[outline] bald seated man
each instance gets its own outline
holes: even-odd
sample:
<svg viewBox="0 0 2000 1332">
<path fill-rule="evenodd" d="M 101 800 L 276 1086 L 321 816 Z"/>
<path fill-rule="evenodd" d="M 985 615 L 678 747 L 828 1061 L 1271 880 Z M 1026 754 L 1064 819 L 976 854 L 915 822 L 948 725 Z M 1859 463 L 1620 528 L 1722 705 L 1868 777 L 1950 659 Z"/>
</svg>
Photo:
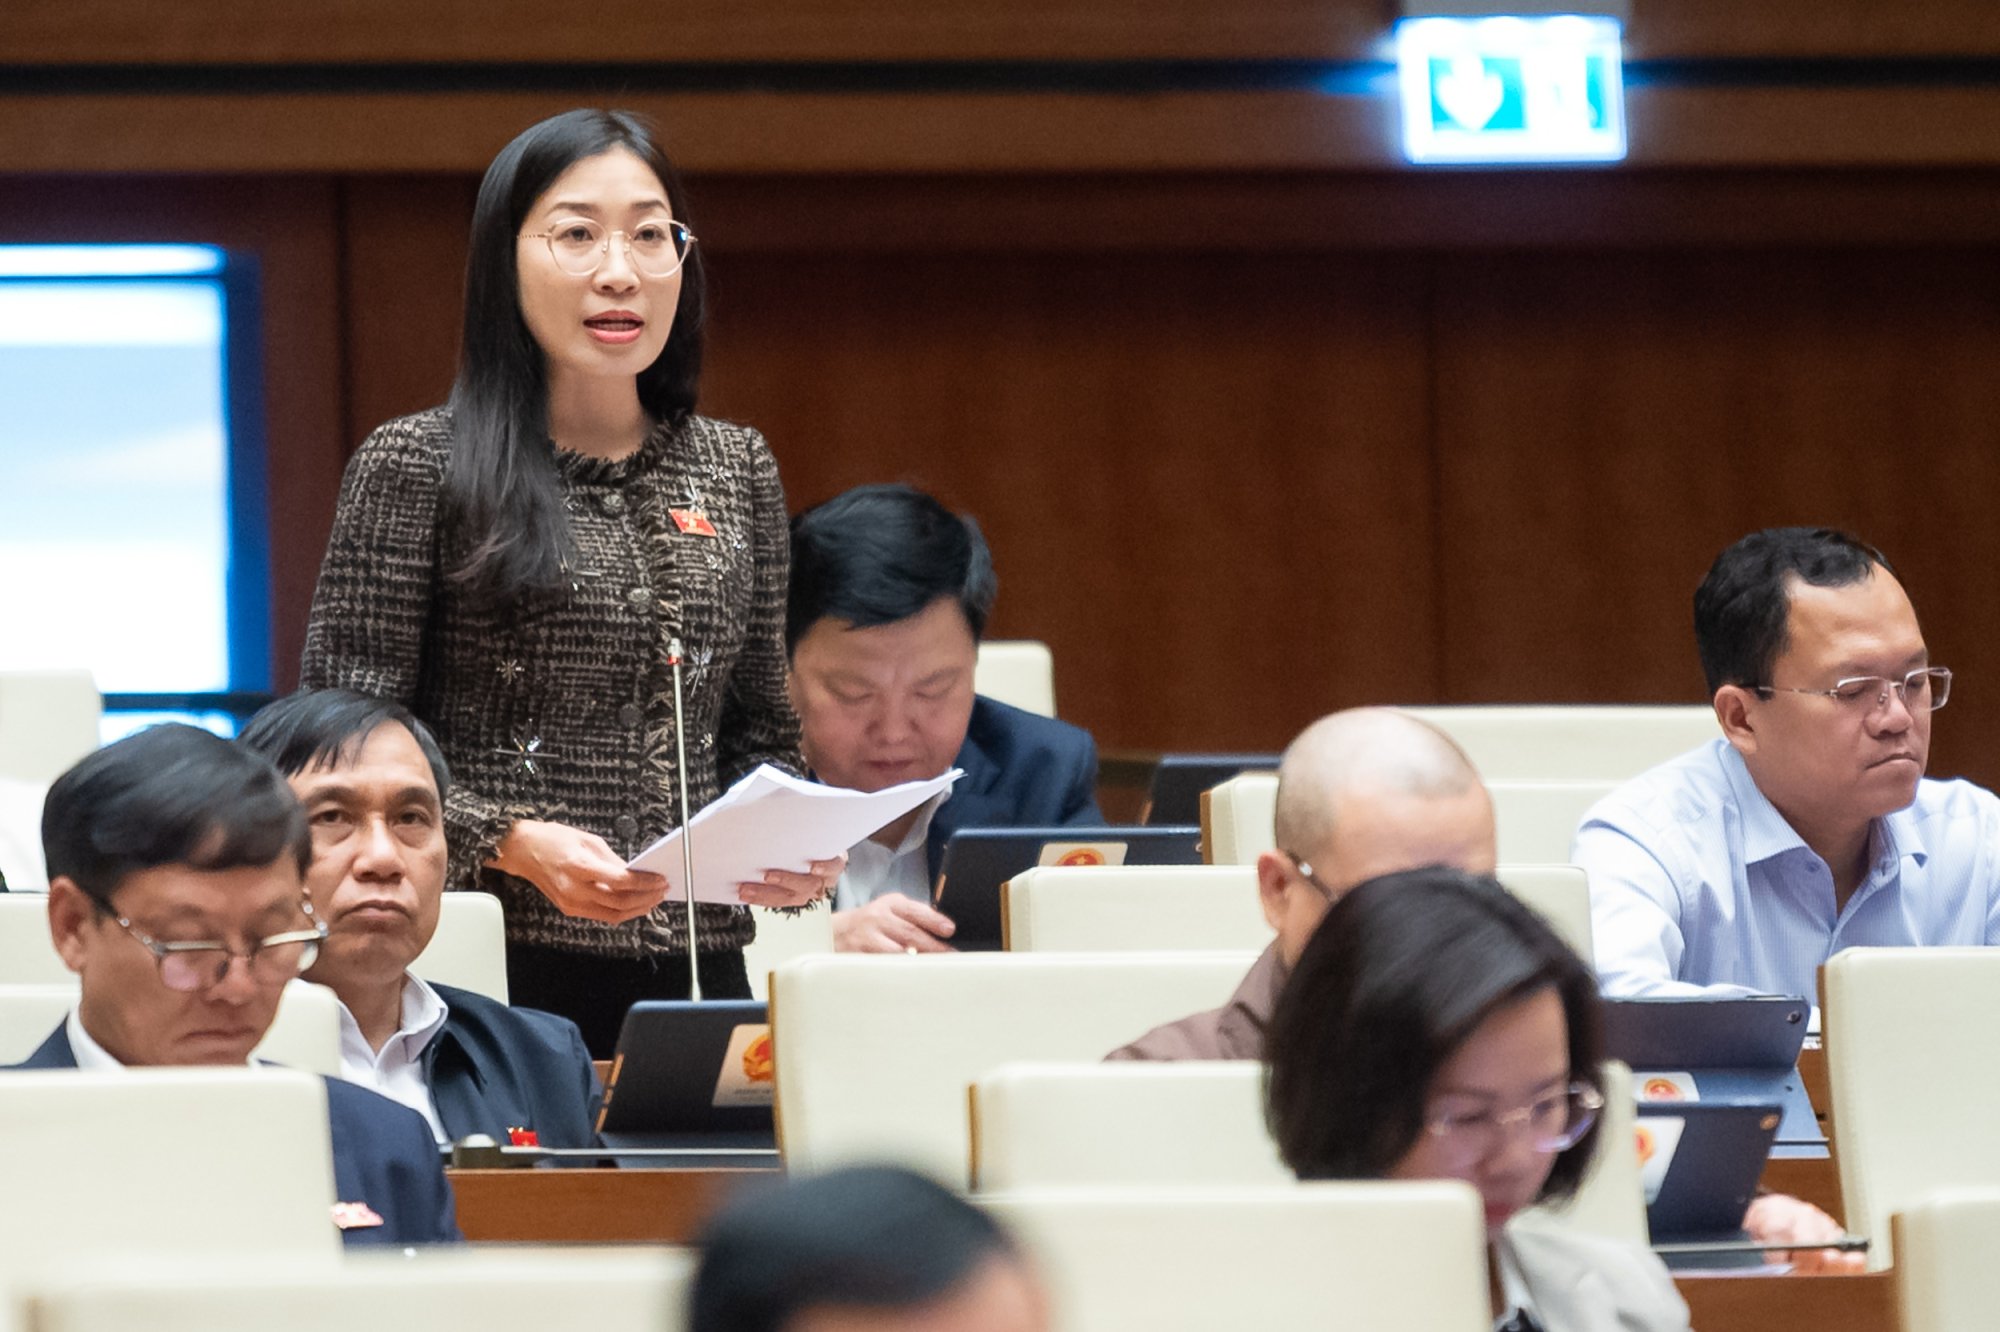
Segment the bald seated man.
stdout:
<svg viewBox="0 0 2000 1332">
<path fill-rule="evenodd" d="M 1396 871 L 1439 865 L 1492 874 L 1497 862 L 1495 821 L 1490 797 L 1470 760 L 1445 733 L 1405 713 L 1381 707 L 1337 712 L 1310 725 L 1282 756 L 1274 821 L 1278 849 L 1260 855 L 1256 867 L 1263 912 L 1277 934 L 1225 1007 L 1162 1026 L 1106 1057 L 1111 1060 L 1260 1060 L 1268 1022 L 1293 965 L 1333 901 L 1362 882 Z M 1778 1247 L 1831 1242 L 1844 1234 L 1839 1224 L 1817 1207 L 1788 1195 L 1764 1194 L 1753 1200 L 1742 1225 L 1750 1238 Z M 1864 1256 L 1834 1250 L 1792 1250 L 1795 1272 L 1861 1271 Z"/>
<path fill-rule="evenodd" d="M 1332 901 L 1358 883 L 1387 873 L 1437 864 L 1488 874 L 1497 864 L 1493 804 L 1474 767 L 1453 741 L 1429 724 L 1392 709 L 1364 708 L 1335 713 L 1312 724 L 1292 742 L 1281 760 L 1275 822 L 1278 849 L 1260 854 L 1255 868 L 1264 915 L 1277 934 L 1225 1007 L 1159 1027 L 1107 1057 L 1114 1060 L 1253 1060 L 1262 1058 L 1266 1025 L 1293 965 Z"/>
</svg>

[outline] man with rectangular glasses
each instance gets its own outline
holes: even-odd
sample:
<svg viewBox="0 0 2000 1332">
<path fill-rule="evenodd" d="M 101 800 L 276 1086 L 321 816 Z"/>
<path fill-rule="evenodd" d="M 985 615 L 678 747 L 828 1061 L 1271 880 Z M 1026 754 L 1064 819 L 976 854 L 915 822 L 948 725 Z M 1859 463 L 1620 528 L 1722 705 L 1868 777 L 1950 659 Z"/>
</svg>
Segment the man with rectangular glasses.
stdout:
<svg viewBox="0 0 2000 1332">
<path fill-rule="evenodd" d="M 1694 596 L 1696 640 L 1722 736 L 1625 784 L 1588 812 L 1571 855 L 1590 875 L 1596 965 L 1606 993 L 1619 996 L 1764 993 L 1816 997 L 1816 969 L 1841 948 L 1859 945 L 1975 945 L 2000 941 L 2000 798 L 1968 782 L 1925 780 L 1933 714 L 1949 697 L 1952 673 L 1932 663 L 1911 602 L 1884 556 L 1848 535 L 1827 529 L 1777 528 L 1750 534 L 1720 554 Z"/>
<path fill-rule="evenodd" d="M 326 935 L 304 886 L 312 847 L 304 814 L 286 783 L 265 759 L 198 728 L 170 724 L 139 732 L 83 759 L 51 785 L 41 829 L 49 877 L 48 919 L 56 950 L 81 982 L 79 1005 L 20 1068 L 41 1069 L 244 1064 L 275 1018 L 284 986 L 312 964 Z M 330 1219 L 349 1244 L 408 1244 L 459 1239 L 453 1199 L 424 1118 L 369 1090 L 329 1079 L 326 1083 L 336 1196 Z"/>
</svg>

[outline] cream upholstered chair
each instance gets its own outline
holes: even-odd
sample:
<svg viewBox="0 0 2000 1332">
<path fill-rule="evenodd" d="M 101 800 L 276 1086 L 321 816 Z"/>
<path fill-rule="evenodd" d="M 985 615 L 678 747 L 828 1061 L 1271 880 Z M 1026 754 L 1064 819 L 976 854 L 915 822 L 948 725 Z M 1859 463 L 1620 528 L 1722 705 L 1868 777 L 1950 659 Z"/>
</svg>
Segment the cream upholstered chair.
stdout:
<svg viewBox="0 0 2000 1332">
<path fill-rule="evenodd" d="M 1392 1327 L 1399 1332 L 1483 1332 L 1490 1328 L 1481 1207 L 1471 1188 L 1453 1180 L 1401 1183 L 1318 1183 L 1258 1189 L 1077 1188 L 1023 1191 L 978 1200 L 1018 1235 L 1050 1285 L 1057 1332 L 1210 1332 L 1218 1328 Z"/>
<path fill-rule="evenodd" d="M 1497 867 L 1496 876 L 1503 887 L 1537 912 L 1577 955 L 1587 963 L 1594 959 L 1588 880 L 1583 868 L 1568 864 L 1517 864 L 1504 861 Z"/>
<path fill-rule="evenodd" d="M 103 702 L 90 673 L 82 670 L 0 673 L 0 774 L 35 783 L 48 783 L 98 746 Z"/>
<path fill-rule="evenodd" d="M 48 784 L 23 780 L 0 772 L 0 875 L 10 892 L 46 892 L 47 878 L 41 838 L 41 816 Z"/>
<path fill-rule="evenodd" d="M 1825 1048 L 1838 1138 L 1836 1155 L 1847 1228 L 1870 1239 L 1870 1268 L 1890 1267 L 1894 1257 L 1889 1218 L 1934 1190 L 1949 1186 L 2000 1186 L 2000 1140 L 1993 1134 L 1991 1107 L 2000 1096 L 2000 1043 L 1993 1034 L 1993 1014 L 2000 1009 L 2000 948 L 1874 948 L 1845 950 L 1826 963 L 1823 974 Z"/>
<path fill-rule="evenodd" d="M 744 949 L 746 969 L 753 997 L 768 1000 L 770 975 L 793 958 L 815 954 L 831 954 L 834 950 L 831 903 L 827 903 L 810 910 L 794 912 L 755 907 L 749 908 L 755 924 L 755 937 Z"/>
<path fill-rule="evenodd" d="M 1505 863 L 1567 863 L 1577 830 L 1589 809 L 1616 788 L 1616 783 L 1597 781 L 1513 781 L 1488 779 L 1486 785 L 1494 807 L 1499 859 Z"/>
<path fill-rule="evenodd" d="M 1543 780 L 1620 782 L 1718 737 L 1720 732 L 1711 707 L 1705 703 L 1685 705 L 1465 705 L 1415 706 L 1401 709 L 1439 728 L 1459 743 L 1485 781 Z"/>
<path fill-rule="evenodd" d="M 1243 949 L 1262 950 L 1275 935 L 1261 911 L 1254 871 L 1249 866 L 1196 866 L 1188 867 L 1042 867 L 1026 871 L 1002 886 L 1008 949 L 1018 952 Z M 1496 871 L 1502 884 L 1541 914 L 1584 960 L 1592 960 L 1588 882 L 1582 869 L 1568 865 L 1502 865 Z"/>
<path fill-rule="evenodd" d="M 1274 819 L 1278 780 L 1276 772 L 1251 772 L 1232 778 L 1204 793 L 1201 802 L 1203 860 L 1212 865 L 1251 865 L 1262 852 L 1275 848 Z"/>
<path fill-rule="evenodd" d="M 1051 717 L 1056 716 L 1052 654 L 1046 644 L 1030 640 L 991 640 L 979 643 L 974 678 L 975 692 L 1039 715 Z"/>
<path fill-rule="evenodd" d="M 973 1086 L 971 1117 L 974 1185 L 982 1191 L 1069 1186 L 1274 1186 L 1293 1182 L 1264 1126 L 1262 1065 L 1251 1061 L 1089 1065 L 1007 1064 L 981 1076 Z M 1559 1221 L 1592 1233 L 1644 1245 L 1648 1233 L 1636 1145 L 1630 1072 L 1614 1061 L 1603 1067 L 1607 1103 L 1593 1167 L 1573 1201 L 1552 1213 Z"/>
<path fill-rule="evenodd" d="M 73 983 L 74 977 L 55 950 L 49 930 L 46 893 L 9 893 L 0 894 L 0 984 Z"/>
<path fill-rule="evenodd" d="M 431 1248 L 414 1254 L 357 1252 L 336 1263 L 283 1262 L 214 1254 L 175 1264 L 102 1260 L 91 1273 L 49 1283 L 37 1292 L 38 1332 L 211 1332 L 219 1328 L 283 1327 L 289 1332 L 424 1332 L 444 1328 L 476 1328 L 483 1332 L 544 1332 L 548 1329 L 587 1326 L 594 1332 L 677 1332 L 685 1326 L 685 1300 L 694 1262 L 691 1252 L 663 1248 L 504 1247 Z"/>
<path fill-rule="evenodd" d="M 300 980 L 289 982 L 272 1025 L 252 1056 L 301 1072 L 335 1076 L 340 1073 L 338 1001 L 330 989 Z M 78 987 L 73 974 L 64 981 L 21 985 L 0 984 L 0 1065 L 19 1062 L 34 1052 L 77 1003 Z"/>
<path fill-rule="evenodd" d="M 0 1281 L 42 1280 L 70 1264 L 92 1278 L 108 1254 L 144 1254 L 177 1261 L 221 1253 L 336 1262 L 341 1245 L 329 1211 L 335 1198 L 326 1095 L 321 1079 L 289 1070 L 177 1068 L 118 1072 L 24 1071 L 0 1074 L 0 1199 Z"/>
<path fill-rule="evenodd" d="M 778 1140 L 788 1169 L 813 1171 L 869 1158 L 895 1161 L 964 1184 L 969 1147 L 967 1089 L 981 1074 L 1008 1061 L 1030 1059 L 1093 1062 L 1156 1025 L 1225 1003 L 1255 958 L 1249 953 L 1159 954 L 988 954 L 904 956 L 829 955 L 798 958 L 775 972 L 771 1000 L 776 1072 Z"/>
<path fill-rule="evenodd" d="M 1993 1257 L 2000 1249 L 2000 1187 L 1941 1189 L 1914 1202 L 1895 1218 L 1897 1258 L 1895 1263 L 1902 1332 L 1986 1332 L 1994 1326 L 1996 1309 L 2000 1309 L 2000 1266 Z"/>
<path fill-rule="evenodd" d="M 1024 871 L 1002 885 L 1003 932 L 1010 952 L 1049 952 L 1217 949 L 1259 951 L 1269 944 L 1274 933 L 1262 914 L 1254 869 L 1248 866 L 1203 865 L 1199 866 L 1149 866 L 1039 867 Z"/>
<path fill-rule="evenodd" d="M 411 964 L 410 970 L 427 981 L 459 987 L 505 1003 L 508 999 L 505 926 L 502 904 L 497 897 L 483 892 L 455 891 L 442 894 L 438 926 L 429 944 Z"/>
</svg>

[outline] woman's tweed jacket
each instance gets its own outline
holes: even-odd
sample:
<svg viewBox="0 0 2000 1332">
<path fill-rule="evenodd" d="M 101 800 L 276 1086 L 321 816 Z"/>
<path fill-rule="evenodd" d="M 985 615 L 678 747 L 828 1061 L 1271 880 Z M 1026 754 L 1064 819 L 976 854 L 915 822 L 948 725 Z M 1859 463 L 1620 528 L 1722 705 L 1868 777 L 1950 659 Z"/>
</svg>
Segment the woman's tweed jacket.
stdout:
<svg viewBox="0 0 2000 1332">
<path fill-rule="evenodd" d="M 483 866 L 512 820 L 553 819 L 598 834 L 626 858 L 678 824 L 672 691 L 665 646 L 675 634 L 683 640 L 690 806 L 697 810 L 762 761 L 800 770 L 798 724 L 787 700 L 783 625 L 789 553 L 787 515 L 774 459 L 755 430 L 699 417 L 655 431 L 636 454 L 613 463 L 557 450 L 555 458 L 575 552 L 565 586 L 496 608 L 482 607 L 445 576 L 465 550 L 465 537 L 440 515 L 440 485 L 452 435 L 449 411 L 436 409 L 384 424 L 366 440 L 347 468 L 307 633 L 302 679 L 305 687 L 339 686 L 402 701 L 434 729 L 452 770 L 446 811 L 450 856 L 449 887 L 491 890 L 504 901 L 510 940 L 597 955 L 635 957 L 686 949 L 681 907 L 668 906 L 618 927 L 564 916 L 533 885 Z M 706 951 L 741 948 L 755 928 L 744 908 L 701 905 L 697 945 Z M 705 514 L 715 536 L 681 531 L 674 509 Z"/>
</svg>

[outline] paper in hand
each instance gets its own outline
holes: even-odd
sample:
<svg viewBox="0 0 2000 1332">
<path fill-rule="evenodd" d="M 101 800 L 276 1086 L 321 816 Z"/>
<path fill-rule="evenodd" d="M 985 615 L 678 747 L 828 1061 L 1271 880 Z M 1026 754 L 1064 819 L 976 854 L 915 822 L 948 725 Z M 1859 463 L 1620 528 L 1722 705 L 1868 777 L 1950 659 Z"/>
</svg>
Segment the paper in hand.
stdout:
<svg viewBox="0 0 2000 1332">
<path fill-rule="evenodd" d="M 722 796 L 694 814 L 691 822 L 696 901 L 740 905 L 739 884 L 761 882 L 767 869 L 805 872 L 813 861 L 832 859 L 950 787 L 964 773 L 956 768 L 934 779 L 906 783 L 870 793 L 817 784 L 764 764 L 739 781 Z M 683 901 L 682 829 L 675 829 L 629 861 L 630 867 L 664 876 L 669 882 L 666 901 Z"/>
</svg>

